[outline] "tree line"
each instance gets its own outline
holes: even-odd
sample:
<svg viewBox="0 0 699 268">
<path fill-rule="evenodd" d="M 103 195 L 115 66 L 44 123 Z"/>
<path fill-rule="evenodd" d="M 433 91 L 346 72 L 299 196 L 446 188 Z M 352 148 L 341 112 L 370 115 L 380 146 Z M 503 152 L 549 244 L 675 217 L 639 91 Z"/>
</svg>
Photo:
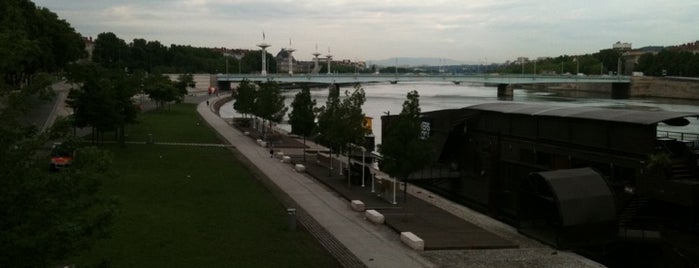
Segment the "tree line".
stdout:
<svg viewBox="0 0 699 268">
<path fill-rule="evenodd" d="M 39 7 L 27 0 L 2 0 L 0 6 L 0 92 L 0 189 L 0 267 L 48 267 L 88 247 L 107 234 L 115 211 L 115 201 L 100 194 L 101 181 L 114 176 L 110 169 L 111 155 L 107 152 L 95 147 L 84 146 L 74 149 L 77 156 L 70 167 L 55 173 L 49 172 L 49 146 L 55 141 L 61 141 L 65 144 L 76 144 L 76 139 L 72 137 L 70 120 L 60 119 L 50 128 L 45 131 L 25 120 L 27 114 L 36 104 L 36 100 L 49 100 L 54 94 L 49 86 L 55 81 L 56 74 L 61 75 L 70 65 L 85 56 L 82 38 L 70 25 L 48 9 Z"/>
<path fill-rule="evenodd" d="M 137 38 L 128 43 L 111 32 L 105 32 L 98 35 L 94 42 L 94 50 L 92 54 L 92 61 L 108 68 L 121 68 L 128 72 L 141 71 L 149 73 L 253 73 L 261 71 L 261 51 L 257 50 L 245 52 L 240 59 L 232 56 L 228 56 L 221 50 L 202 47 L 194 47 L 187 45 L 180 45 L 172 44 L 168 47 L 157 41 L 149 41 L 141 38 Z M 276 73 L 276 60 L 271 54 L 267 53 L 268 72 Z"/>
<path fill-rule="evenodd" d="M 646 75 L 657 76 L 676 76 L 699 77 L 699 54 L 687 51 L 666 50 L 666 49 L 659 52 L 658 54 L 648 53 L 641 55 L 638 63 L 635 68 L 636 71 L 642 72 Z"/>
<path fill-rule="evenodd" d="M 366 100 L 364 89 L 358 83 L 352 90 L 348 90 L 341 94 L 339 88 L 333 85 L 328 88 L 329 92 L 325 105 L 318 107 L 316 100 L 312 99 L 309 88 L 304 87 L 296 94 L 291 104 L 292 109 L 289 115 L 289 121 L 292 133 L 303 137 L 304 141 L 309 138 L 330 149 L 330 155 L 346 153 L 350 155 L 364 144 L 365 135 L 371 133 L 364 125 L 365 116 L 362 107 Z M 379 163 L 382 170 L 392 176 L 407 182 L 409 175 L 420 170 L 431 163 L 433 155 L 431 146 L 428 139 L 421 138 L 422 126 L 421 112 L 419 104 L 419 95 L 417 91 L 410 91 L 407 96 L 400 114 L 396 116 L 386 126 L 383 141 L 378 150 L 383 156 Z M 267 82 L 256 85 L 243 80 L 236 89 L 234 109 L 244 115 L 243 126 L 249 126 L 252 120 L 247 115 L 257 116 L 268 122 L 271 129 L 271 122 L 280 122 L 289 108 L 284 106 L 284 98 L 275 82 Z M 328 167 L 331 173 L 333 161 L 331 157 Z M 338 171 L 342 175 L 343 169 L 339 167 Z M 350 156 L 346 166 L 350 166 Z M 349 180 L 351 174 L 347 174 Z"/>
<path fill-rule="evenodd" d="M 623 71 L 622 51 L 611 49 L 605 49 L 596 53 L 573 56 L 568 55 L 564 55 L 553 58 L 548 58 L 524 61 L 515 61 L 496 70 L 501 73 L 522 74 L 564 74 L 566 73 L 573 74 L 581 73 L 586 74 L 617 74 L 621 63 L 621 70 Z"/>
</svg>

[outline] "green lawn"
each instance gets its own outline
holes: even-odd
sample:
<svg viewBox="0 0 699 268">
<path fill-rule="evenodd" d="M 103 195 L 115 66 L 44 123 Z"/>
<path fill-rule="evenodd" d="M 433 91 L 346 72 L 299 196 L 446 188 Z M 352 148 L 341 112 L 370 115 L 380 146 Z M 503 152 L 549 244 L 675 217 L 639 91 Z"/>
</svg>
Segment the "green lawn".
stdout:
<svg viewBox="0 0 699 268">
<path fill-rule="evenodd" d="M 290 231 L 286 230 L 286 210 L 260 182 L 253 178 L 248 170 L 233 158 L 233 154 L 227 149 L 221 148 L 151 145 L 144 144 L 121 147 L 112 144 L 104 147 L 114 152 L 117 177 L 106 182 L 103 188 L 106 194 L 114 196 L 119 200 L 120 206 L 111 237 L 97 243 L 94 248 L 73 260 L 80 266 L 95 264 L 104 261 L 114 267 L 334 267 L 338 264 L 309 234 L 302 230 Z M 216 137 L 208 127 L 201 123 L 193 105 L 182 104 L 173 106 L 170 111 L 145 113 L 140 118 L 141 124 L 128 128 L 129 140 L 142 138 L 150 132 L 160 141 L 217 143 Z"/>
</svg>

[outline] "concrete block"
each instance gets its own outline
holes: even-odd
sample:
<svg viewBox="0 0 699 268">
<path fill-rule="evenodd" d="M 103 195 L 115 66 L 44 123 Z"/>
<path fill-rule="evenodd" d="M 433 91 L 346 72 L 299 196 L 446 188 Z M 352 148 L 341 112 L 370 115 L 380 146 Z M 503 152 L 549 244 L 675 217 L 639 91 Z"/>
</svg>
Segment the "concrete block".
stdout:
<svg viewBox="0 0 699 268">
<path fill-rule="evenodd" d="M 258 144 L 262 147 L 267 147 L 267 143 L 264 141 L 260 141 Z"/>
<path fill-rule="evenodd" d="M 352 200 L 350 203 L 350 208 L 351 206 L 352 210 L 360 212 L 365 210 L 365 205 L 362 201 L 358 200 Z"/>
<path fill-rule="evenodd" d="M 278 159 L 282 159 L 282 161 L 284 156 L 285 156 L 283 152 L 281 151 L 277 152 L 276 151 L 276 156 Z"/>
<path fill-rule="evenodd" d="M 378 224 L 383 224 L 385 220 L 385 217 L 377 211 L 375 210 L 367 210 L 366 209 L 365 214 L 366 219 L 373 223 Z"/>
<path fill-rule="evenodd" d="M 401 241 L 405 244 L 409 246 L 411 248 L 417 251 L 423 251 L 424 249 L 424 240 L 423 240 L 411 232 L 401 232 Z"/>
<path fill-rule="evenodd" d="M 250 132 L 246 131 L 242 133 L 246 136 L 249 136 L 250 134 Z"/>
<path fill-rule="evenodd" d="M 291 161 L 291 157 L 289 156 L 283 156 L 282 158 L 282 162 L 285 163 L 290 163 Z"/>
<path fill-rule="evenodd" d="M 304 165 L 300 164 L 296 164 L 295 166 L 295 170 L 298 172 L 305 172 L 306 169 Z"/>
</svg>

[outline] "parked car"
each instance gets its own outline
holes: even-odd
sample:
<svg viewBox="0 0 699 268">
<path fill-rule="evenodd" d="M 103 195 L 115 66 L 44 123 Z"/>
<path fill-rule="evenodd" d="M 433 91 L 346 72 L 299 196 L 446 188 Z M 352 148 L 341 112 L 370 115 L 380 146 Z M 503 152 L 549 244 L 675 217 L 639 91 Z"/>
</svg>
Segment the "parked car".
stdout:
<svg viewBox="0 0 699 268">
<path fill-rule="evenodd" d="M 62 143 L 54 143 L 51 150 L 50 165 L 50 171 L 58 171 L 72 164 L 74 157 L 74 149 L 67 145 Z"/>
</svg>

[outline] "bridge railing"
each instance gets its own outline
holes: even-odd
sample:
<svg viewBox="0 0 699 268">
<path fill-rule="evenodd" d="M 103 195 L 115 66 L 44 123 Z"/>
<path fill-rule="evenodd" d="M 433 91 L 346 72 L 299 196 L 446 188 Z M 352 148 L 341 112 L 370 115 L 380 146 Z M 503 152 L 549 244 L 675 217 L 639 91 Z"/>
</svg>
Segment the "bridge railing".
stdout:
<svg viewBox="0 0 699 268">
<path fill-rule="evenodd" d="M 435 81 L 458 82 L 491 83 L 518 84 L 553 83 L 630 83 L 630 76 L 588 75 L 583 76 L 577 75 L 539 75 L 527 74 L 523 75 L 509 74 L 396 74 L 387 73 L 377 74 L 341 73 L 339 74 L 270 74 L 266 75 L 256 74 L 218 74 L 216 78 L 220 81 L 239 81 L 246 79 L 253 81 L 305 82 L 335 83 L 364 82 L 409 81 Z"/>
</svg>

